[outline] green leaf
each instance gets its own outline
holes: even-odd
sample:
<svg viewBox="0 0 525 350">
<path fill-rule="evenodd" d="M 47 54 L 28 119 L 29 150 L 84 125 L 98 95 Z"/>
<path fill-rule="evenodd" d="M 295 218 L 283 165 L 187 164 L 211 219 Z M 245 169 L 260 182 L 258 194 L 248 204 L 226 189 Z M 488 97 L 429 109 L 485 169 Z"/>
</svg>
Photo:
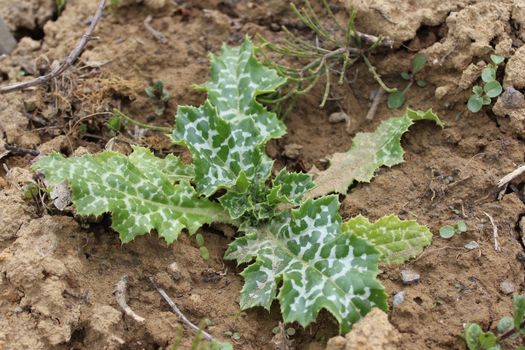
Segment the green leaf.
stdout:
<svg viewBox="0 0 525 350">
<path fill-rule="evenodd" d="M 420 87 L 423 88 L 427 86 L 428 85 L 427 81 L 423 80 L 416 80 L 416 84 Z"/>
<path fill-rule="evenodd" d="M 425 55 L 422 53 L 418 53 L 413 57 L 412 64 L 412 73 L 415 74 L 421 70 L 426 64 L 427 63 L 427 59 Z"/>
<path fill-rule="evenodd" d="M 491 54 L 490 57 L 493 63 L 497 65 L 501 64 L 505 59 L 503 56 L 495 54 Z"/>
<path fill-rule="evenodd" d="M 165 158 L 158 158 L 147 148 L 132 145 L 133 152 L 128 157 L 133 164 L 143 171 L 148 171 L 148 169 L 157 169 L 170 179 L 169 180 L 173 183 L 183 180 L 191 181 L 195 177 L 193 165 L 184 164 L 179 158 L 169 153 Z"/>
<path fill-rule="evenodd" d="M 483 81 L 486 82 L 494 81 L 496 78 L 496 69 L 490 66 L 483 69 L 482 72 L 481 76 Z"/>
<path fill-rule="evenodd" d="M 481 349 L 494 349 L 494 347 L 498 348 L 498 347 L 497 343 L 498 339 L 496 335 L 489 331 L 490 332 L 482 332 L 479 337 L 479 341 Z"/>
<path fill-rule="evenodd" d="M 285 127 L 275 114 L 266 110 L 256 99 L 258 95 L 275 91 L 285 80 L 278 77 L 276 72 L 263 66 L 255 59 L 252 42 L 247 38 L 242 46 L 232 48 L 224 46 L 220 57 L 212 56 L 211 80 L 202 87 L 208 94 L 208 100 L 200 107 L 179 107 L 177 112 L 176 129 L 172 135 L 175 142 L 186 145 L 191 150 L 195 169 L 195 179 L 197 190 L 208 197 L 221 188 L 229 189 L 237 185 L 240 177 L 244 176 L 249 182 L 266 181 L 273 163 L 265 154 L 264 145 L 269 139 L 282 136 L 285 132 Z"/>
<path fill-rule="evenodd" d="M 480 111 L 484 104 L 482 98 L 478 95 L 474 95 L 476 94 L 472 95 L 471 95 L 468 101 L 467 106 L 470 112 L 476 113 Z"/>
<path fill-rule="evenodd" d="M 521 295 L 516 294 L 513 296 L 514 314 L 514 326 L 518 329 L 520 329 L 522 324 L 524 320 L 525 312 L 525 297 Z"/>
<path fill-rule="evenodd" d="M 467 232 L 468 228 L 466 222 L 462 220 L 459 221 L 455 223 L 457 224 L 455 225 L 458 232 L 463 232 L 461 233 Z"/>
<path fill-rule="evenodd" d="M 172 135 L 175 141 L 184 143 L 192 153 L 195 170 L 195 179 L 197 190 L 202 194 L 209 196 L 216 192 L 219 188 L 230 188 L 236 185 L 240 177 L 245 176 L 251 182 L 255 182 L 257 177 L 264 179 L 269 176 L 273 162 L 267 157 L 262 146 L 263 140 L 253 120 L 245 119 L 233 125 L 217 115 L 217 110 L 208 102 L 199 108 L 191 107 L 178 107 L 176 129 Z"/>
<path fill-rule="evenodd" d="M 396 109 L 402 106 L 405 100 L 405 95 L 403 91 L 397 91 L 389 94 L 387 102 L 387 105 L 389 109 Z"/>
<path fill-rule="evenodd" d="M 115 132 L 117 132 L 121 130 L 122 124 L 121 118 L 117 115 L 112 115 L 108 120 L 106 124 L 107 124 L 108 128 Z"/>
<path fill-rule="evenodd" d="M 499 96 L 502 92 L 502 88 L 501 84 L 497 81 L 493 80 L 495 81 L 490 81 L 485 84 L 484 86 L 484 90 L 487 95 L 488 96 L 492 98 Z"/>
<path fill-rule="evenodd" d="M 198 233 L 195 237 L 197 245 L 200 247 L 204 246 L 205 243 L 204 238 L 202 234 Z"/>
<path fill-rule="evenodd" d="M 514 328 L 514 321 L 513 317 L 507 316 L 505 316 L 499 320 L 497 327 L 498 333 L 500 333 L 501 334 L 506 332 L 513 328 Z"/>
<path fill-rule="evenodd" d="M 454 227 L 449 225 L 444 225 L 446 226 L 441 227 L 439 231 L 440 237 L 446 239 L 448 239 L 454 236 L 456 232 L 455 228 Z"/>
<path fill-rule="evenodd" d="M 411 74 L 410 74 L 407 72 L 403 72 L 402 71 L 401 76 L 404 80 L 410 80 L 411 78 Z"/>
<path fill-rule="evenodd" d="M 154 229 L 169 243 L 176 240 L 181 230 L 187 228 L 192 235 L 200 226 L 217 221 L 231 221 L 225 211 L 217 204 L 199 197 L 184 176 L 176 183 L 172 171 L 180 170 L 183 175 L 190 171 L 174 157 L 156 158 L 146 149 L 134 146 L 134 152 L 128 157 L 116 152 L 107 151 L 92 155 L 68 158 L 56 153 L 43 158 L 34 164 L 33 168 L 42 171 L 50 184 L 57 184 L 66 181 L 72 190 L 72 198 L 78 214 L 84 216 L 112 213 L 112 226 L 120 235 L 122 241 L 127 242 Z"/>
<path fill-rule="evenodd" d="M 404 262 L 419 255 L 425 247 L 431 243 L 432 238 L 432 234 L 427 227 L 418 224 L 412 220 L 402 220 L 393 215 L 383 217 L 373 223 L 363 216 L 360 215 L 351 219 L 343 224 L 343 230 L 348 233 L 366 239 L 371 243 L 381 252 L 381 261 L 390 264 L 396 264 Z"/>
<path fill-rule="evenodd" d="M 474 95 L 479 95 L 480 97 L 483 93 L 483 88 L 481 86 L 475 85 L 477 86 L 473 86 L 472 91 Z"/>
<path fill-rule="evenodd" d="M 408 109 L 402 117 L 393 118 L 383 121 L 373 133 L 359 133 L 355 135 L 351 149 L 345 153 L 335 153 L 330 160 L 331 167 L 324 171 L 319 171 L 315 168 L 311 171 L 314 175 L 314 183 L 318 186 L 305 195 L 310 198 L 321 196 L 333 192 L 346 194 L 348 188 L 354 181 L 365 182 L 370 182 L 378 168 L 385 165 L 389 167 L 403 162 L 404 152 L 400 143 L 401 137 L 416 120 L 430 120 L 443 127 L 442 121 L 430 110 L 425 112 Z"/>
<path fill-rule="evenodd" d="M 479 340 L 480 336 L 483 332 L 481 328 L 478 324 L 470 323 L 468 323 L 464 325 L 464 335 L 465 341 L 469 350 L 481 350 L 480 344 Z"/>
<path fill-rule="evenodd" d="M 278 76 L 277 72 L 273 69 L 268 68 L 258 62 L 255 56 L 253 45 L 250 39 L 246 38 L 243 44 L 239 47 L 229 47 L 224 44 L 220 56 L 211 55 L 211 80 L 201 87 L 208 92 L 208 100 L 217 110 L 219 116 L 233 124 L 237 124 L 246 119 L 253 120 L 265 140 L 281 137 L 285 134 L 285 126 L 277 117 L 275 113 L 269 111 L 256 101 L 256 96 L 273 92 L 287 81 L 283 78 Z"/>
<path fill-rule="evenodd" d="M 200 254 L 204 261 L 205 260 L 209 260 L 209 252 L 207 248 L 208 247 L 202 246 L 199 247 Z"/>
<path fill-rule="evenodd" d="M 490 104 L 492 101 L 490 97 L 486 95 L 483 95 L 482 97 L 482 101 L 483 105 L 490 105 Z"/>
<path fill-rule="evenodd" d="M 306 193 L 315 187 L 310 174 L 298 173 L 291 173 L 284 169 L 273 179 L 273 186 L 271 191 L 268 196 L 269 203 L 287 203 L 295 205 L 299 205 L 305 193 Z"/>
<path fill-rule="evenodd" d="M 328 196 L 315 200 L 308 200 L 297 209 L 285 211 L 279 214 L 265 227 L 245 228 L 246 235 L 235 240 L 226 251 L 225 258 L 231 260 L 236 259 L 239 265 L 256 260 L 241 273 L 245 280 L 245 284 L 241 292 L 241 308 L 245 309 L 256 306 L 262 306 L 269 310 L 274 298 L 278 298 L 285 323 L 296 321 L 303 326 L 312 323 L 321 309 L 326 309 L 339 321 L 341 334 L 348 332 L 351 326 L 369 312 L 374 305 L 386 311 L 386 295 L 381 285 L 376 279 L 380 254 L 371 244 L 361 238 L 343 232 L 341 219 L 338 213 L 339 204 L 336 196 Z"/>
</svg>

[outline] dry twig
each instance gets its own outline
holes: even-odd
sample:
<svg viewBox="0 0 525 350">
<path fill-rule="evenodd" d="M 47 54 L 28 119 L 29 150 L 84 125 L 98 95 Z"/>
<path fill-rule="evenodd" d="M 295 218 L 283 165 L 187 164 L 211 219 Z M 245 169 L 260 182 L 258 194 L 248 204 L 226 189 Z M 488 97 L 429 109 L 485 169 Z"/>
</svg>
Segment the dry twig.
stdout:
<svg viewBox="0 0 525 350">
<path fill-rule="evenodd" d="M 92 33 L 93 35 L 94 30 L 101 18 L 106 4 L 106 0 L 101 0 L 98 6 L 96 13 L 91 22 L 89 27 L 80 40 L 75 48 L 70 53 L 64 62 L 56 66 L 48 73 L 31 80 L 0 87 L 0 94 L 3 94 L 17 91 L 42 84 L 58 76 L 72 66 L 79 56 L 89 41 L 93 39 Z"/>
<path fill-rule="evenodd" d="M 161 32 L 154 29 L 150 24 L 152 20 L 152 16 L 150 14 L 144 21 L 144 27 L 151 33 L 154 38 L 162 44 L 167 44 L 168 40 L 165 35 Z"/>
<path fill-rule="evenodd" d="M 381 89 L 378 89 L 374 95 L 374 97 L 371 105 L 366 117 L 367 120 L 372 120 L 374 117 L 376 113 L 379 104 L 384 94 L 384 90 L 380 88 Z"/>
<path fill-rule="evenodd" d="M 501 247 L 498 240 L 498 229 L 492 216 L 485 212 L 484 213 L 489 219 L 493 228 L 494 246 L 495 251 L 497 252 L 501 251 Z"/>
<path fill-rule="evenodd" d="M 177 306 L 166 293 L 163 289 L 157 286 L 152 276 L 149 278 L 153 285 L 159 293 L 170 306 L 175 313 L 176 313 L 178 317 L 188 328 L 196 333 L 200 333 L 209 341 L 215 341 L 215 339 L 208 333 L 201 329 L 186 318 L 186 317 Z"/>
<path fill-rule="evenodd" d="M 513 171 L 502 178 L 500 180 L 498 183 L 498 187 L 501 187 L 507 184 L 515 178 L 522 174 L 523 173 L 525 173 L 525 164 L 523 165 L 522 165 Z"/>
<path fill-rule="evenodd" d="M 127 275 L 123 275 L 119 282 L 117 284 L 114 293 L 117 302 L 124 312 L 127 315 L 136 321 L 136 322 L 141 323 L 145 322 L 144 318 L 138 315 L 127 305 L 126 298 L 126 291 L 129 280 Z"/>
</svg>

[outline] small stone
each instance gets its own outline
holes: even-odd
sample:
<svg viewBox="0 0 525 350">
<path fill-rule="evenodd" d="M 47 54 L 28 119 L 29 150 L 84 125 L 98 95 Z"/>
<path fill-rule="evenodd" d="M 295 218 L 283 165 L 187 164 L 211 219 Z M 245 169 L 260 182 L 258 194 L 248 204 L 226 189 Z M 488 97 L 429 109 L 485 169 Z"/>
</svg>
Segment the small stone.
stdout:
<svg viewBox="0 0 525 350">
<path fill-rule="evenodd" d="M 475 241 L 470 241 L 470 242 L 464 245 L 464 248 L 468 250 L 473 250 L 479 248 L 479 244 Z"/>
<path fill-rule="evenodd" d="M 344 112 L 340 111 L 342 112 L 338 112 L 332 113 L 329 117 L 329 123 L 333 123 L 332 124 L 341 122 L 348 121 L 350 117 Z"/>
<path fill-rule="evenodd" d="M 507 295 L 511 294 L 514 292 L 515 288 L 513 283 L 507 280 L 504 281 L 500 283 L 500 291 Z"/>
<path fill-rule="evenodd" d="M 19 313 L 23 312 L 23 310 L 20 306 L 16 306 L 18 307 L 15 307 L 14 311 L 15 313 Z"/>
<path fill-rule="evenodd" d="M 420 276 L 417 272 L 410 270 L 402 270 L 401 273 L 401 278 L 404 285 L 409 285 L 418 283 L 420 280 Z"/>
<path fill-rule="evenodd" d="M 179 281 L 182 277 L 182 273 L 177 263 L 175 262 L 169 265 L 168 270 L 168 271 L 173 279 L 175 281 Z"/>
<path fill-rule="evenodd" d="M 301 155 L 303 147 L 300 145 L 293 143 L 285 145 L 284 150 L 284 155 L 288 158 L 293 160 L 297 159 Z"/>
<path fill-rule="evenodd" d="M 511 109 L 515 109 L 524 108 L 525 106 L 525 97 L 522 93 L 511 86 L 509 86 L 504 92 L 501 96 L 502 101 L 505 108 Z"/>
<path fill-rule="evenodd" d="M 401 291 L 397 293 L 396 293 L 393 298 L 393 306 L 395 307 L 401 305 L 404 301 L 406 293 L 405 291 Z"/>
<path fill-rule="evenodd" d="M 15 39 L 6 24 L 2 18 L 0 18 L 0 55 L 4 54 L 8 54 L 16 47 L 17 43 Z"/>
</svg>

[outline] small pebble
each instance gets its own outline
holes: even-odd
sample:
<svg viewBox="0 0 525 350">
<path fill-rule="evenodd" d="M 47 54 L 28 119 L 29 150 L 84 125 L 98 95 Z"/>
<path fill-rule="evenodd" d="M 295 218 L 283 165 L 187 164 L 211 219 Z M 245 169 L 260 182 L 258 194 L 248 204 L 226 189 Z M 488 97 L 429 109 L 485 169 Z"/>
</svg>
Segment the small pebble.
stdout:
<svg viewBox="0 0 525 350">
<path fill-rule="evenodd" d="M 505 107 L 505 108 L 514 109 L 524 108 L 525 106 L 525 99 L 524 95 L 513 87 L 509 86 L 502 95 L 501 98 Z"/>
<path fill-rule="evenodd" d="M 464 248 L 468 250 L 473 250 L 479 248 L 479 244 L 475 241 L 470 241 L 470 242 L 464 245 Z"/>
<path fill-rule="evenodd" d="M 283 154 L 288 158 L 293 160 L 297 159 L 301 155 L 303 147 L 298 144 L 293 143 L 285 145 Z"/>
<path fill-rule="evenodd" d="M 178 265 L 176 262 L 173 262 L 173 263 L 169 265 L 168 270 L 173 280 L 178 281 L 182 278 L 182 274 Z"/>
<path fill-rule="evenodd" d="M 393 298 L 393 306 L 395 307 L 401 305 L 404 301 L 406 293 L 405 291 L 401 291 L 397 293 L 396 293 Z"/>
<path fill-rule="evenodd" d="M 334 112 L 336 113 L 332 113 L 329 117 L 329 123 L 334 124 L 334 123 L 338 123 L 346 121 L 350 118 L 349 117 L 345 112 Z"/>
<path fill-rule="evenodd" d="M 19 306 L 17 306 L 14 310 L 15 313 L 19 313 L 23 312 L 23 309 Z"/>
<path fill-rule="evenodd" d="M 420 280 L 420 276 L 417 272 L 410 270 L 402 270 L 401 273 L 401 278 L 404 285 L 409 285 L 418 283 Z"/>
<path fill-rule="evenodd" d="M 504 281 L 500 283 L 500 291 L 507 295 L 513 293 L 515 289 L 513 283 L 507 280 Z"/>
</svg>

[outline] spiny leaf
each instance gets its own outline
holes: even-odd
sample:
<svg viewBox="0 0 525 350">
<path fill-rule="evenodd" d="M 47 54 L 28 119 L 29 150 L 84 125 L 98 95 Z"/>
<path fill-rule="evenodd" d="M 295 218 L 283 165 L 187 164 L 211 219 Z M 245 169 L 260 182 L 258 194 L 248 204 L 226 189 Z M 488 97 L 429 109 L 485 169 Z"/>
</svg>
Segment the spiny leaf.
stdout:
<svg viewBox="0 0 525 350">
<path fill-rule="evenodd" d="M 252 42 L 247 38 L 242 46 L 231 48 L 224 45 L 220 57 L 212 56 L 211 80 L 202 87 L 208 94 L 208 99 L 201 108 L 187 107 L 179 107 L 177 114 L 176 129 L 172 136 L 175 142 L 186 145 L 192 153 L 195 169 L 197 190 L 208 197 L 220 188 L 230 188 L 236 185 L 242 172 L 251 183 L 260 179 L 265 180 L 269 175 L 272 163 L 264 151 L 264 144 L 270 139 L 282 136 L 285 132 L 285 127 L 275 114 L 266 110 L 256 99 L 258 95 L 274 91 L 286 81 L 279 77 L 274 70 L 264 67 L 255 59 Z"/>
<path fill-rule="evenodd" d="M 273 185 L 272 190 L 268 197 L 269 202 L 274 203 L 288 203 L 294 205 L 299 205 L 305 193 L 311 190 L 315 186 L 313 182 L 310 174 L 298 173 L 291 173 L 284 169 L 273 179 Z"/>
<path fill-rule="evenodd" d="M 169 243 L 176 240 L 181 230 L 187 228 L 192 235 L 200 226 L 217 221 L 231 221 L 225 211 L 217 204 L 198 197 L 194 189 L 186 179 L 190 170 L 173 157 L 155 158 L 150 151 L 140 147 L 134 147 L 134 152 L 128 157 L 116 152 L 106 151 L 98 154 L 67 158 L 55 153 L 41 159 L 32 166 L 43 172 L 50 183 L 55 184 L 67 181 L 72 191 L 72 198 L 78 214 L 84 216 L 93 215 L 97 216 L 107 212 L 112 212 L 112 226 L 120 235 L 121 240 L 125 243 L 154 229 Z M 177 183 L 172 171 L 181 173 L 181 180 Z"/>
<path fill-rule="evenodd" d="M 317 175 L 313 182 L 318 186 L 306 195 L 310 198 L 316 197 L 333 192 L 346 194 L 348 188 L 354 181 L 365 182 L 370 182 L 376 170 L 383 165 L 389 167 L 403 162 L 404 152 L 400 143 L 401 137 L 416 120 L 430 120 L 443 127 L 442 121 L 430 110 L 424 112 L 407 109 L 405 115 L 383 121 L 373 133 L 358 133 L 354 138 L 351 149 L 345 153 L 335 153 L 330 160 L 330 167 L 324 171 L 320 171 L 314 168 L 311 172 Z"/>
<path fill-rule="evenodd" d="M 276 114 L 268 111 L 256 100 L 256 96 L 273 92 L 287 81 L 278 75 L 276 71 L 266 67 L 257 61 L 251 40 L 247 37 L 241 47 L 229 47 L 224 45 L 220 56 L 211 55 L 211 80 L 202 86 L 208 93 L 208 99 L 212 105 L 216 107 L 221 117 L 235 124 L 245 119 L 254 120 L 262 136 L 266 139 L 282 137 L 285 133 L 284 124 L 277 118 Z"/>
<path fill-rule="evenodd" d="M 336 196 L 329 196 L 314 200 L 308 200 L 297 209 L 284 211 L 278 215 L 266 227 L 246 228 L 247 234 L 232 243 L 225 254 L 226 259 L 235 259 L 240 264 L 256 260 L 242 272 L 245 282 L 241 295 L 241 309 L 259 306 L 269 309 L 273 300 L 278 298 L 285 323 L 297 321 L 304 327 L 315 320 L 319 311 L 324 308 L 334 315 L 340 324 L 340 332 L 345 333 L 374 306 L 387 310 L 386 297 L 383 288 L 376 279 L 380 254 L 371 244 L 361 238 L 343 232 L 341 219 L 338 213 L 339 204 Z M 277 296 L 277 290 L 280 282 L 283 283 Z"/>
<path fill-rule="evenodd" d="M 128 157 L 130 161 L 142 171 L 146 171 L 147 169 L 156 168 L 168 177 L 172 183 L 174 183 L 184 179 L 185 180 L 191 181 L 195 175 L 193 165 L 184 164 L 180 159 L 172 154 L 168 154 L 165 158 L 157 158 L 149 149 L 133 145 L 132 147 L 133 151 Z"/>
<path fill-rule="evenodd" d="M 255 181 L 256 177 L 266 178 L 269 174 L 272 166 L 271 160 L 266 156 L 260 143 L 262 140 L 252 119 L 245 119 L 233 125 L 217 115 L 217 110 L 207 101 L 202 107 L 178 107 L 176 129 L 173 134 L 174 139 L 185 144 L 192 153 L 195 170 L 195 178 L 197 190 L 208 197 L 220 188 L 229 188 L 235 186 L 242 172 L 251 181 Z"/>
<path fill-rule="evenodd" d="M 231 189 L 224 195 L 219 198 L 220 203 L 229 211 L 230 215 L 233 219 L 239 218 L 249 212 L 250 218 L 244 218 L 249 219 L 254 223 L 264 219 L 270 218 L 275 214 L 277 204 L 290 204 L 294 206 L 299 205 L 305 193 L 313 188 L 314 185 L 309 174 L 297 173 L 291 173 L 286 170 L 282 170 L 273 180 L 271 190 L 263 180 L 245 186 L 240 184 L 245 182 L 244 176 L 240 178 L 235 189 Z"/>
<path fill-rule="evenodd" d="M 425 247 L 431 243 L 432 238 L 432 234 L 427 227 L 418 224 L 413 220 L 402 220 L 393 215 L 383 217 L 373 223 L 363 216 L 360 215 L 351 219 L 343 224 L 343 230 L 348 233 L 365 239 L 372 243 L 382 254 L 381 260 L 388 264 L 396 264 L 404 262 L 419 255 Z"/>
</svg>

